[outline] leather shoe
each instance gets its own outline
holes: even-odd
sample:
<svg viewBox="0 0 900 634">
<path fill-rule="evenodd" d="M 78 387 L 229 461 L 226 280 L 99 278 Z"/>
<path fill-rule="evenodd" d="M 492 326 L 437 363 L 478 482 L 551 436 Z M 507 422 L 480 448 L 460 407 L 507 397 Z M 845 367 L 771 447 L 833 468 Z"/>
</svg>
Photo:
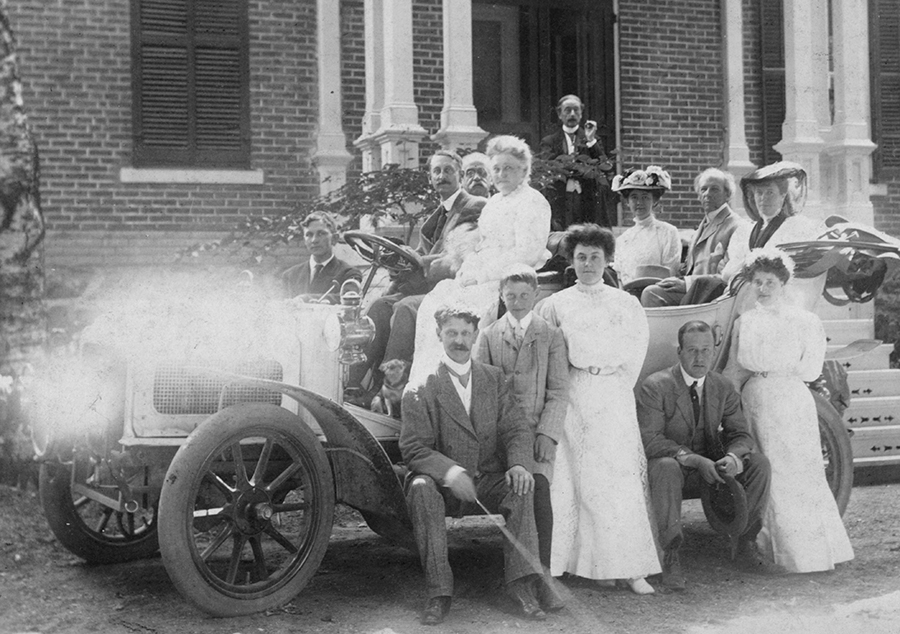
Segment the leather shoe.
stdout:
<svg viewBox="0 0 900 634">
<path fill-rule="evenodd" d="M 449 611 L 451 603 L 451 596 L 438 596 L 429 599 L 419 621 L 424 625 L 436 625 L 444 621 Z"/>
<path fill-rule="evenodd" d="M 531 588 L 530 578 L 519 578 L 507 584 L 507 593 L 514 602 L 517 612 L 522 616 L 528 619 L 538 621 L 546 619 L 546 614 L 541 608 Z"/>
<path fill-rule="evenodd" d="M 738 546 L 737 561 L 741 566 L 750 571 L 760 574 L 779 574 L 785 572 L 784 568 L 765 558 L 765 556 L 761 553 L 755 540 L 751 540 L 741 539 Z"/>
<path fill-rule="evenodd" d="M 547 612 L 555 612 L 561 610 L 565 605 L 562 598 L 554 587 L 555 581 L 549 576 L 541 576 L 535 581 L 536 595 L 540 608 Z"/>
<path fill-rule="evenodd" d="M 677 549 L 669 549 L 664 552 L 663 570 L 661 577 L 662 587 L 670 591 L 684 591 L 686 586 L 685 578 L 681 566 L 679 554 Z"/>
</svg>

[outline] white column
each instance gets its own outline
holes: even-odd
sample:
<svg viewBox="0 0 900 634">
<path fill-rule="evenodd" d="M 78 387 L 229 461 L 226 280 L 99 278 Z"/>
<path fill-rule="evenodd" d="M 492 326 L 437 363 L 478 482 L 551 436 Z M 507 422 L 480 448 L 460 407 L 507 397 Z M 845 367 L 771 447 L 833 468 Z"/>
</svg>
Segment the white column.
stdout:
<svg viewBox="0 0 900 634">
<path fill-rule="evenodd" d="M 340 3 L 332 0 L 317 0 L 317 59 L 319 105 L 318 112 L 319 124 L 316 139 L 316 149 L 312 157 L 319 174 L 320 193 L 325 194 L 342 186 L 346 181 L 346 167 L 353 158 L 346 149 L 346 140 L 342 126 L 340 23 Z"/>
<path fill-rule="evenodd" d="M 727 136 L 727 142 L 724 169 L 732 173 L 737 181 L 757 168 L 751 161 L 745 133 L 745 111 L 742 0 L 722 0 L 721 4 L 725 69 L 726 106 L 725 113 Z M 734 193 L 730 202 L 733 209 L 742 210 L 744 202 L 739 191 Z"/>
<path fill-rule="evenodd" d="M 875 147 L 870 137 L 870 127 L 868 23 L 868 3 L 864 0 L 837 0 L 832 3 L 834 70 L 834 124 L 826 149 L 835 178 L 835 198 L 833 211 L 852 220 L 869 224 L 873 224 L 873 207 L 870 200 L 871 154 Z"/>
<path fill-rule="evenodd" d="M 416 168 L 419 164 L 419 142 L 428 135 L 418 122 L 418 109 L 413 98 L 412 21 L 412 0 L 382 0 L 383 87 L 384 91 L 384 102 L 380 112 L 381 117 L 380 126 L 373 136 L 373 140 L 381 149 L 381 164 L 395 163 L 404 168 Z"/>
<path fill-rule="evenodd" d="M 471 0 L 443 0 L 443 47 L 444 69 L 444 103 L 441 115 L 441 128 L 431 138 L 442 145 L 443 149 L 472 148 L 488 134 L 477 125 L 477 111 L 474 106 L 472 84 L 473 71 L 472 56 L 472 9 Z"/>
<path fill-rule="evenodd" d="M 827 0 L 791 0 L 784 3 L 785 78 L 786 114 L 782 129 L 782 140 L 774 147 L 785 159 L 799 163 L 806 169 L 809 177 L 809 190 L 806 213 L 814 217 L 822 216 L 820 192 L 822 185 L 820 154 L 825 146 L 820 129 L 820 120 L 822 100 L 828 106 L 827 73 L 823 78 L 822 63 L 827 64 L 827 58 L 823 59 L 821 48 L 822 43 L 827 42 L 827 30 L 822 30 L 823 14 L 827 15 Z"/>
<path fill-rule="evenodd" d="M 384 103 L 383 73 L 384 65 L 383 34 L 383 0 L 365 0 L 364 5 L 365 66 L 366 76 L 366 110 L 363 120 L 361 136 L 354 141 L 354 145 L 362 151 L 362 170 L 366 172 L 378 170 L 381 166 L 380 150 L 372 139 L 373 135 L 381 126 L 381 109 Z"/>
</svg>

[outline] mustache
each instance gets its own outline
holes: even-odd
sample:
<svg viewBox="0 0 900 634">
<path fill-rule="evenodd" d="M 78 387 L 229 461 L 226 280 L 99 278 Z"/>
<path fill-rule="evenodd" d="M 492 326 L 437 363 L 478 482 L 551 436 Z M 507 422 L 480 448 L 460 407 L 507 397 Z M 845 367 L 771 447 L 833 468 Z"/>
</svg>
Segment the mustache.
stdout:
<svg viewBox="0 0 900 634">
<path fill-rule="evenodd" d="M 469 346 L 468 346 L 464 344 L 450 344 L 450 349 L 454 351 L 468 351 L 470 350 Z"/>
</svg>

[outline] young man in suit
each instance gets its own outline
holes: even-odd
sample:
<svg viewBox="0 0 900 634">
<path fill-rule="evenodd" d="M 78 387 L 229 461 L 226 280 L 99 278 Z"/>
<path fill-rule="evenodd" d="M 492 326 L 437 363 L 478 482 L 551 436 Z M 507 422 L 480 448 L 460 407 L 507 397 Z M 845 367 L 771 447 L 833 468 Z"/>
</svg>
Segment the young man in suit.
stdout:
<svg viewBox="0 0 900 634">
<path fill-rule="evenodd" d="M 768 459 L 758 451 L 741 409 L 740 397 L 729 380 L 719 373 L 710 371 L 715 357 L 714 337 L 708 323 L 690 320 L 678 330 L 678 364 L 650 375 L 643 381 L 637 404 L 637 410 L 642 439 L 647 457 L 651 498 L 657 521 L 660 544 L 664 552 L 662 586 L 668 590 L 684 591 L 685 581 L 679 558 L 679 549 L 682 544 L 681 507 L 684 491 L 698 492 L 701 478 L 710 484 L 723 483 L 722 475 L 733 476 L 744 487 L 748 509 L 748 524 L 739 541 L 739 555 L 744 563 L 755 570 L 768 571 L 754 541 L 760 530 L 769 492 L 770 470 Z"/>
<path fill-rule="evenodd" d="M 304 242 L 310 254 L 309 262 L 303 262 L 284 271 L 282 275 L 282 280 L 285 296 L 291 298 L 303 295 L 315 301 L 323 296 L 334 304 L 338 301 L 341 285 L 348 279 L 362 280 L 362 276 L 359 270 L 335 256 L 333 249 L 337 238 L 336 222 L 327 214 L 322 212 L 312 212 L 302 222 Z"/>
<path fill-rule="evenodd" d="M 556 111 L 561 123 L 561 129 L 541 139 L 539 157 L 545 160 L 555 159 L 564 156 L 585 156 L 599 160 L 598 168 L 605 174 L 590 177 L 573 175 L 566 180 L 554 184 L 550 190 L 544 192 L 552 208 L 551 230 L 564 231 L 572 224 L 595 223 L 608 228 L 615 224 L 616 204 L 611 200 L 609 183 L 606 174 L 612 174 L 614 167 L 607 157 L 602 142 L 597 136 L 597 125 L 595 121 L 587 121 L 582 128 L 580 124 L 583 114 L 583 103 L 578 96 L 569 94 L 559 100 Z"/>
<path fill-rule="evenodd" d="M 704 216 L 692 237 L 685 262 L 682 267 L 682 276 L 667 278 L 645 288 L 641 296 L 641 303 L 646 307 L 656 307 L 695 303 L 700 296 L 708 293 L 712 289 L 700 288 L 711 283 L 724 287 L 724 283 L 718 275 L 722 269 L 732 236 L 743 222 L 728 204 L 736 189 L 735 179 L 730 173 L 714 168 L 708 168 L 694 179 L 694 187 L 704 211 Z"/>
<path fill-rule="evenodd" d="M 508 530 L 519 544 L 506 541 L 504 549 L 506 589 L 521 615 L 534 620 L 547 618 L 533 592 L 537 563 L 537 536 L 533 512 L 533 435 L 522 413 L 512 400 L 500 369 L 471 360 L 471 350 L 477 336 L 478 316 L 462 308 L 442 308 L 436 314 L 437 334 L 443 344 L 444 355 L 436 370 L 420 385 L 408 388 L 403 397 L 400 451 L 409 468 L 407 499 L 418 549 L 425 570 L 428 601 L 420 619 L 424 625 L 441 623 L 449 611 L 453 590 L 453 575 L 448 562 L 445 516 L 480 512 L 477 500 L 493 513 L 503 513 Z"/>
<path fill-rule="evenodd" d="M 538 291 L 538 278 L 533 268 L 523 264 L 509 267 L 500 283 L 500 292 L 507 309 L 505 316 L 488 326 L 481 336 L 475 358 L 479 361 L 498 367 L 502 370 L 513 398 L 522 410 L 535 435 L 534 450 L 535 508 L 534 512 L 539 541 L 539 554 L 542 565 L 549 569 L 553 523 L 550 489 L 556 446 L 562 433 L 568 402 L 569 366 L 566 346 L 562 331 L 551 325 L 533 311 Z"/>
</svg>

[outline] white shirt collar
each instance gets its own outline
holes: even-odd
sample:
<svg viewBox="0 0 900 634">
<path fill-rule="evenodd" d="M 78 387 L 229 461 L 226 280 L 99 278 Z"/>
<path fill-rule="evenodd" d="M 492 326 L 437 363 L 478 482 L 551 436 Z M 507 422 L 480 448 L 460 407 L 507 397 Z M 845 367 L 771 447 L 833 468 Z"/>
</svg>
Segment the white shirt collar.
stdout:
<svg viewBox="0 0 900 634">
<path fill-rule="evenodd" d="M 462 190 L 458 189 L 457 191 L 450 195 L 447 199 L 442 201 L 441 203 L 445 210 L 449 212 L 456 200 L 459 196 Z"/>
<path fill-rule="evenodd" d="M 464 374 L 470 371 L 471 367 L 471 357 L 463 364 L 458 363 L 453 360 L 445 353 L 442 356 L 441 361 L 450 369 L 459 374 Z"/>
<path fill-rule="evenodd" d="M 655 217 L 652 212 L 646 218 L 642 219 L 634 218 L 634 222 L 635 226 L 644 228 L 648 228 L 654 225 L 655 221 Z"/>
<path fill-rule="evenodd" d="M 515 330 L 521 324 L 523 334 L 527 330 L 531 323 L 532 322 L 533 312 L 529 311 L 522 319 L 521 321 L 518 320 L 509 312 L 506 313 L 509 325 Z"/>
<path fill-rule="evenodd" d="M 679 363 L 679 368 L 681 371 L 684 380 L 687 386 L 691 385 L 695 382 L 697 382 L 697 387 L 698 393 L 702 398 L 702 391 L 706 378 L 706 376 L 698 379 L 693 377 L 686 372 L 683 367 Z"/>
<path fill-rule="evenodd" d="M 721 212 L 728 207 L 728 203 L 726 202 L 717 209 L 710 213 L 706 217 L 708 222 L 712 222 Z"/>
<path fill-rule="evenodd" d="M 328 265 L 335 257 L 335 253 L 333 253 L 328 259 L 323 262 L 317 262 L 312 255 L 310 256 L 309 263 L 311 274 L 315 270 L 315 266 L 320 265 L 324 267 Z"/>
<path fill-rule="evenodd" d="M 566 133 L 570 134 L 574 134 L 579 128 L 578 124 L 574 127 L 570 127 L 563 124 L 562 128 Z"/>
</svg>

